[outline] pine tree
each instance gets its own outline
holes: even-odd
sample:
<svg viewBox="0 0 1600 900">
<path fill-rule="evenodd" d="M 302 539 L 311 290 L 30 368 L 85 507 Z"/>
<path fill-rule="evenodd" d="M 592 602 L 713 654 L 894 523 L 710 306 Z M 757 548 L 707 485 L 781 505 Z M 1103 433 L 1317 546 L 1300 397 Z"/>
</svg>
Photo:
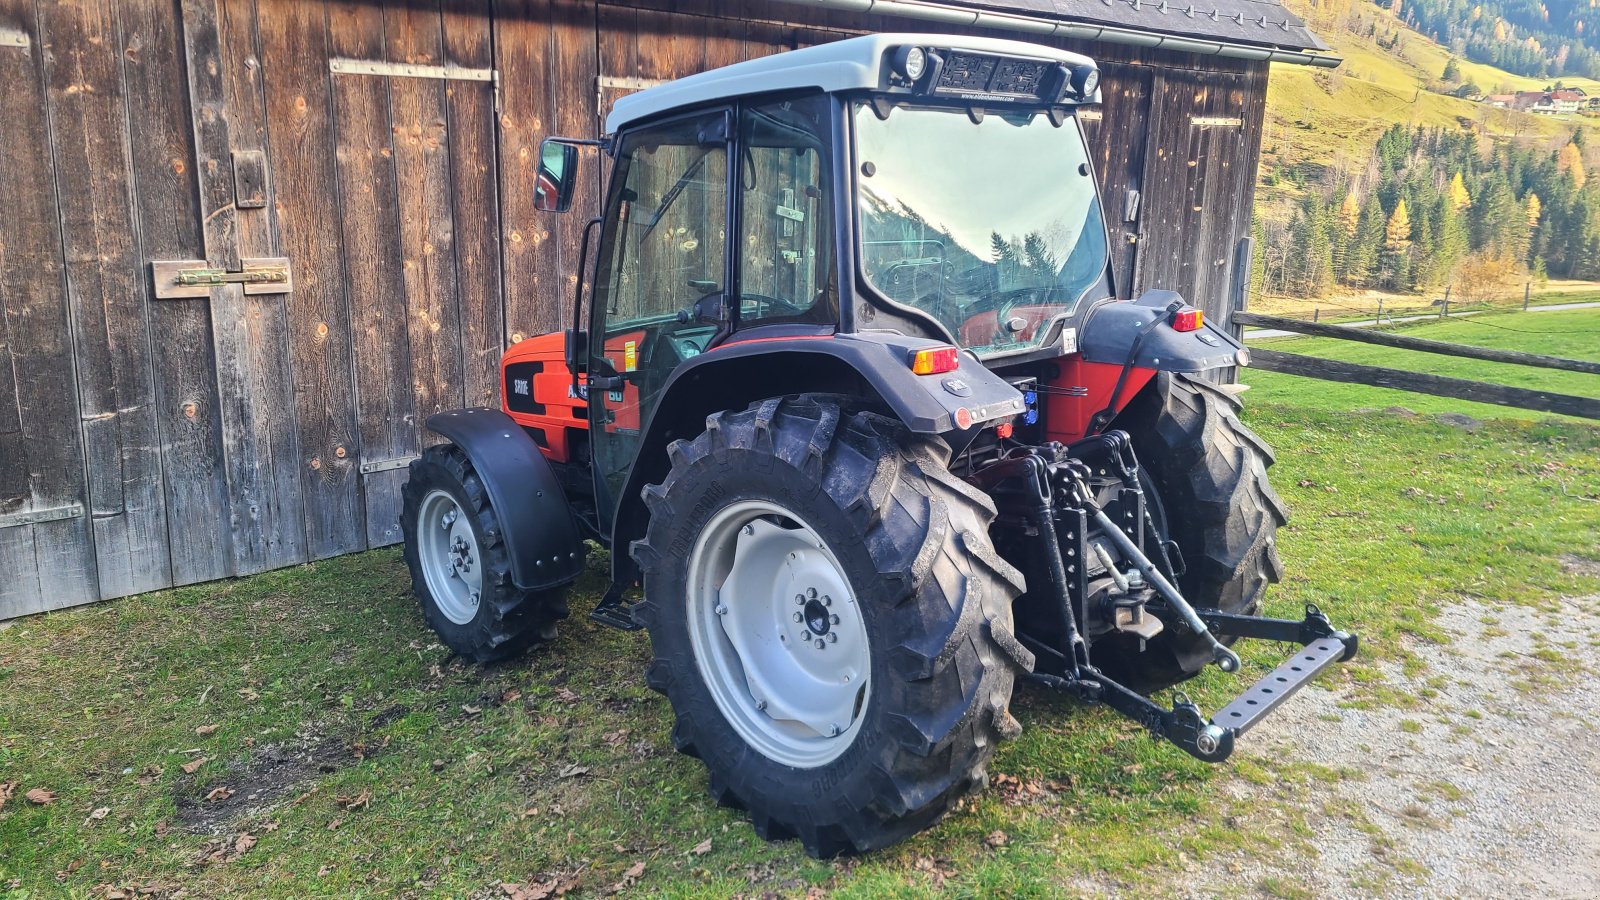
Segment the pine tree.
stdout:
<svg viewBox="0 0 1600 900">
<path fill-rule="evenodd" d="M 1358 231 L 1347 250 L 1343 278 L 1346 283 L 1357 286 L 1365 286 L 1371 283 L 1376 271 L 1385 235 L 1385 225 L 1386 217 L 1379 201 L 1375 195 L 1369 195 L 1363 206 Z"/>
<path fill-rule="evenodd" d="M 1448 83 L 1458 83 L 1461 79 L 1460 68 L 1456 59 L 1452 57 L 1447 60 L 1442 75 L 1442 80 Z"/>
<path fill-rule="evenodd" d="M 1542 206 L 1539 196 L 1535 193 L 1529 192 L 1526 203 L 1526 212 L 1529 229 L 1536 228 L 1539 224 L 1541 216 Z"/>
</svg>

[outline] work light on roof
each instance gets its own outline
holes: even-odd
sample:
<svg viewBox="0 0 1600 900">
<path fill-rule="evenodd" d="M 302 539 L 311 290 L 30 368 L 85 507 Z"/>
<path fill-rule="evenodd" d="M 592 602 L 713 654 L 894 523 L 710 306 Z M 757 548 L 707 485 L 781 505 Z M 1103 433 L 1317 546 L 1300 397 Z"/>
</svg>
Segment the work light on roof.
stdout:
<svg viewBox="0 0 1600 900">
<path fill-rule="evenodd" d="M 895 56 L 894 64 L 898 73 L 908 80 L 914 82 L 921 78 L 926 69 L 927 56 L 922 47 L 901 47 Z"/>
</svg>

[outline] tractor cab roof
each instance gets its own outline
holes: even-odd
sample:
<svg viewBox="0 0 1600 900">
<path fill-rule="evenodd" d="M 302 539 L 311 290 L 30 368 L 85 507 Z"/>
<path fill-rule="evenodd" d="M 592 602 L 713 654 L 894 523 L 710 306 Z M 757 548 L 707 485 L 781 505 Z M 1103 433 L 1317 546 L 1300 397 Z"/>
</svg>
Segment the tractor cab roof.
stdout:
<svg viewBox="0 0 1600 900">
<path fill-rule="evenodd" d="M 1067 90 L 1060 70 L 1094 69 L 1095 63 L 1086 56 L 1033 43 L 982 37 L 941 34 L 891 33 L 863 36 L 758 58 L 678 79 L 618 99 L 606 121 L 606 132 L 613 134 L 632 123 L 683 108 L 755 94 L 812 89 L 827 92 L 894 89 L 910 93 L 912 88 L 948 98 L 990 102 L 1077 103 L 1096 101 L 1098 94 L 1092 87 L 1074 100 L 1062 99 Z M 911 48 L 920 48 L 927 56 L 920 77 L 906 77 L 902 55 Z"/>
</svg>

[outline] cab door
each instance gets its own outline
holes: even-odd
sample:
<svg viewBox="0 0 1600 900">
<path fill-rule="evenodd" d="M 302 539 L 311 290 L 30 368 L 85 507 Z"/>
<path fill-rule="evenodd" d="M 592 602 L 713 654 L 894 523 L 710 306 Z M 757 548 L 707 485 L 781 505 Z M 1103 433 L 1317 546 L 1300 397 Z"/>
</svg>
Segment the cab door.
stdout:
<svg viewBox="0 0 1600 900">
<path fill-rule="evenodd" d="M 725 293 L 732 280 L 726 240 L 729 204 L 731 109 L 720 108 L 629 131 L 622 136 L 615 161 L 590 315 L 589 403 L 596 497 L 603 531 L 609 530 L 617 502 L 662 389 L 676 366 L 706 350 L 724 323 Z"/>
</svg>

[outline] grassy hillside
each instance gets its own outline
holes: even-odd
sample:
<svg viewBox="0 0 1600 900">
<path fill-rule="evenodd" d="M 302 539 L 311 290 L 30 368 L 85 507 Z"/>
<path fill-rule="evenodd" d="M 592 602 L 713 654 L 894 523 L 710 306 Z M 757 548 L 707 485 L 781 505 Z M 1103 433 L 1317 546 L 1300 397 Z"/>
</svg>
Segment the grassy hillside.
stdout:
<svg viewBox="0 0 1600 900">
<path fill-rule="evenodd" d="M 1288 0 L 1288 6 L 1306 19 L 1346 62 L 1334 71 L 1274 63 L 1268 94 L 1268 114 L 1258 206 L 1263 215 L 1286 219 L 1287 201 L 1299 195 L 1298 183 L 1318 177 L 1329 168 L 1361 170 L 1379 134 L 1396 122 L 1412 126 L 1471 128 L 1491 138 L 1545 141 L 1553 148 L 1565 142 L 1575 127 L 1600 128 L 1600 118 L 1546 117 L 1500 109 L 1427 90 L 1427 85 L 1437 81 L 1453 53 L 1407 27 L 1390 12 L 1365 2 L 1353 2 L 1337 13 L 1310 6 L 1306 0 Z M 1464 78 L 1489 92 L 1539 89 L 1546 83 L 1457 57 Z M 1344 29 L 1352 14 L 1377 21 L 1377 38 Z M 1600 81 L 1565 77 L 1563 81 L 1593 94 L 1600 93 Z M 1398 29 L 1404 33 L 1394 49 L 1379 47 L 1377 39 Z"/>
</svg>

